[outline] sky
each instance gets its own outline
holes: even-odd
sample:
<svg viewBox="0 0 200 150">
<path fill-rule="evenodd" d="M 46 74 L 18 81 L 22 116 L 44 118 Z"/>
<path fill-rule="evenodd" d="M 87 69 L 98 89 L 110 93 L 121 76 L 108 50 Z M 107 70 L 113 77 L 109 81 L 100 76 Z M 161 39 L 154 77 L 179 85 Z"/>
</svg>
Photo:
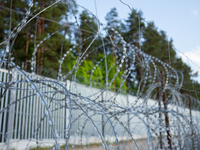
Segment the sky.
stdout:
<svg viewBox="0 0 200 150">
<path fill-rule="evenodd" d="M 200 84 L 200 0 L 167 0 L 163 1 L 159 0 L 121 0 L 130 6 L 130 7 L 143 12 L 143 18 L 148 22 L 153 21 L 158 29 L 159 30 L 165 30 L 169 40 L 171 37 L 173 40 L 173 44 L 177 50 L 177 55 L 182 58 L 182 60 L 190 66 L 194 72 L 199 71 L 199 76 L 193 80 L 198 80 Z M 76 0 L 77 4 L 83 6 L 92 12 L 92 13 L 97 14 L 98 19 L 103 23 L 106 23 L 105 18 L 106 14 L 112 9 L 110 8 L 116 7 L 118 12 L 119 18 L 123 20 L 123 19 L 127 19 L 128 15 L 131 11 L 128 6 L 121 3 L 120 0 Z M 96 4 L 96 9 L 95 9 L 95 2 Z"/>
</svg>

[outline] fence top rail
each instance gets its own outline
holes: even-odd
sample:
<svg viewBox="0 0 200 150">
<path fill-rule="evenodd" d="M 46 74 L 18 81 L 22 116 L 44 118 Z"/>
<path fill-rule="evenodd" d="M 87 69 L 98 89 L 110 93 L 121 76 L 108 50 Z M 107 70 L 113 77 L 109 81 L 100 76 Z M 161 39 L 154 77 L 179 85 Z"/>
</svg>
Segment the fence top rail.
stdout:
<svg viewBox="0 0 200 150">
<path fill-rule="evenodd" d="M 1 68 L 0 67 L 0 72 L 3 72 L 8 73 L 8 70 Z"/>
</svg>

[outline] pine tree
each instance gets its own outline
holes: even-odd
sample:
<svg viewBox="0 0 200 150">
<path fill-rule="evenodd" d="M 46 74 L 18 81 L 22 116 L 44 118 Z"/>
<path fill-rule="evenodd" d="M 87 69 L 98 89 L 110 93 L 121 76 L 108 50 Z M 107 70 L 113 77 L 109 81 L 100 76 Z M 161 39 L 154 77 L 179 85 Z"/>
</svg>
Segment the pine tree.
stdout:
<svg viewBox="0 0 200 150">
<path fill-rule="evenodd" d="M 118 18 L 118 13 L 116 9 L 117 8 L 113 8 L 109 11 L 111 12 L 108 12 L 105 18 L 107 22 L 107 26 L 111 26 L 110 27 L 115 29 L 115 30 L 119 31 L 119 26 L 120 20 Z M 115 56 L 116 52 L 115 54 L 115 48 L 113 44 L 112 43 L 111 49 L 113 50 L 110 50 L 112 54 L 113 65 L 114 63 L 115 65 L 116 60 Z M 114 41 L 116 41 L 115 36 L 115 31 L 113 30 L 111 31 L 110 32 L 111 37 L 112 35 L 111 39 L 112 37 L 112 41 L 115 45 L 116 42 Z M 113 84 L 113 89 L 114 87 L 113 91 L 116 92 L 116 84 L 114 79 Z M 117 70 L 113 70 L 114 75 L 116 71 Z M 108 45 L 107 47 L 107 51 L 109 49 Z"/>
<path fill-rule="evenodd" d="M 95 41 L 91 44 L 93 45 L 90 45 L 95 36 L 98 30 L 98 27 L 96 23 L 94 18 L 90 16 L 90 14 L 86 11 L 84 10 L 80 15 L 81 24 L 80 25 L 81 35 L 82 42 L 81 47 L 81 53 L 83 53 L 87 50 L 86 54 L 85 52 L 85 57 L 88 53 L 88 52 L 92 50 L 101 44 L 97 38 Z M 92 58 L 90 57 L 93 55 L 88 55 L 90 56 L 86 57 L 87 60 Z M 89 45 L 91 46 L 89 48 L 89 49 L 88 51 L 87 49 Z M 76 33 L 76 37 L 79 38 L 77 34 Z M 77 41 L 78 43 L 78 40 Z"/>
<path fill-rule="evenodd" d="M 144 26 L 144 24 L 141 20 L 142 16 L 142 12 L 133 9 L 133 10 L 129 15 L 128 19 L 126 20 L 126 24 L 122 24 L 121 27 L 122 31 L 123 29 L 122 35 L 126 41 L 132 45 L 137 46 L 135 47 L 140 48 L 141 43 L 140 40 L 142 37 L 143 30 Z M 140 83 L 140 82 L 142 78 L 143 73 L 141 65 L 143 64 L 138 63 L 140 64 L 135 64 L 136 67 L 134 71 L 133 69 L 132 72 L 128 78 L 127 86 L 128 84 L 132 90 L 133 89 L 135 88 L 135 81 L 133 80 L 132 86 L 130 86 L 132 81 L 130 80 L 133 78 L 134 74 L 138 74 L 136 76 L 138 82 L 136 83 Z M 128 64 L 128 69 L 131 65 L 132 67 L 132 59 L 133 58 L 129 57 Z M 138 55 L 139 56 L 138 61 L 139 62 L 142 58 L 142 56 Z M 128 51 L 127 51 L 128 54 L 132 53 Z"/>
<path fill-rule="evenodd" d="M 13 41 L 13 39 L 10 39 L 9 38 L 9 35 L 14 28 L 20 23 L 23 18 L 23 14 L 25 13 L 27 7 L 27 3 L 24 1 L 20 0 L 12 1 L 12 8 L 11 5 L 11 0 L 6 0 L 8 1 L 2 1 L 0 2 L 2 7 L 0 9 L 1 9 L 0 14 L 0 42 L 6 41 L 6 43 L 1 45 L 1 49 L 6 49 L 6 46 L 7 42 L 11 43 L 9 44 L 10 46 Z M 23 44 L 24 35 L 24 31 L 22 31 L 19 35 L 20 38 L 21 36 L 21 41 L 17 40 L 14 42 L 18 43 L 12 47 L 11 51 L 13 56 L 15 56 L 16 49 L 17 49 L 22 52 L 20 56 L 19 54 L 20 59 L 25 59 L 25 53 L 21 50 L 24 49 Z M 10 28 L 10 18 L 11 20 L 11 31 Z M 15 61 L 17 61 L 18 63 L 18 61 L 17 57 Z M 10 9 L 11 6 L 11 11 Z M 15 11 L 17 12 L 14 12 Z M 9 39 L 9 42 L 8 40 Z"/>
</svg>

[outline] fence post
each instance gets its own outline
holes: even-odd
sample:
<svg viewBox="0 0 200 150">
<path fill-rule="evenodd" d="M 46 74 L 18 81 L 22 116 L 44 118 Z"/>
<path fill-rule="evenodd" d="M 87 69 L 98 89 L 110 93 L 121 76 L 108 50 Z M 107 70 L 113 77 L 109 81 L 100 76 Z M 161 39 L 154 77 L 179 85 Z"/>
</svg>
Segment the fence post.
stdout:
<svg viewBox="0 0 200 150">
<path fill-rule="evenodd" d="M 105 139 L 105 135 L 104 122 L 104 114 L 102 112 L 102 135 Z M 103 102 L 104 104 L 103 92 L 102 94 L 102 106 L 104 105 Z"/>
<path fill-rule="evenodd" d="M 162 121 L 161 120 L 162 116 L 161 111 L 161 107 L 160 94 L 160 87 L 158 87 L 157 90 L 158 93 L 157 94 L 158 99 L 159 103 L 158 101 L 159 105 L 159 124 L 161 127 L 161 123 Z M 160 132 L 159 144 L 160 142 L 160 149 L 162 149 L 163 148 L 162 143 L 162 133 L 160 130 L 159 134 Z"/>
<path fill-rule="evenodd" d="M 167 137 L 169 146 L 171 150 L 172 150 L 172 144 L 170 131 L 169 118 L 167 109 L 167 105 L 166 98 L 167 100 L 166 91 L 164 88 L 165 88 L 165 82 L 164 71 L 161 71 L 162 79 L 161 81 L 162 85 L 161 84 L 162 88 L 163 92 L 164 90 L 163 96 L 163 100 L 165 112 L 165 119 L 167 131 Z"/>
<path fill-rule="evenodd" d="M 128 125 L 128 129 L 130 132 L 130 115 L 128 111 L 127 113 Z M 129 109 L 129 98 L 127 93 L 127 106 Z"/>
<path fill-rule="evenodd" d="M 7 144 L 7 148 L 8 150 L 10 149 L 9 147 L 10 141 L 13 137 L 13 129 L 14 121 L 15 107 L 15 103 L 12 102 L 16 101 L 16 89 L 13 89 L 14 90 L 10 90 L 10 95 L 9 104 L 14 103 L 8 107 L 8 119 L 7 134 L 6 132 L 7 136 L 7 140 L 6 142 Z M 12 72 L 12 74 L 11 81 L 14 82 L 15 82 L 17 77 L 17 73 L 13 68 L 11 72 Z M 13 88 L 13 84 L 12 87 Z"/>
<path fill-rule="evenodd" d="M 191 99 L 191 95 L 189 92 L 189 101 L 190 115 L 191 129 L 191 135 L 192 145 L 193 149 L 195 149 L 194 146 L 194 140 L 193 137 L 194 139 L 193 134 L 193 125 L 192 121 L 193 123 L 192 118 L 192 104 Z"/>
</svg>

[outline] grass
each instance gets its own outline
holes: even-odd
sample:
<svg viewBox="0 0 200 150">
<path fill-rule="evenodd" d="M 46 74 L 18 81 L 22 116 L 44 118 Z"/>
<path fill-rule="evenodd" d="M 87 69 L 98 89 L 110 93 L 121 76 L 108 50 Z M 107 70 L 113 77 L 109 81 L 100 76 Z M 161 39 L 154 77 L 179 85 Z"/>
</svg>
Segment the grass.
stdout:
<svg viewBox="0 0 200 150">
<path fill-rule="evenodd" d="M 69 144 L 69 150 L 73 149 L 72 148 L 72 145 L 74 149 L 75 147 L 78 148 L 80 148 L 86 146 L 84 145 L 75 145 Z M 100 143 L 91 143 L 87 146 L 93 147 L 97 147 L 102 144 Z M 51 149 L 52 150 L 53 148 L 53 146 L 52 146 L 48 148 L 46 147 L 40 147 L 39 150 L 50 150 Z M 130 143 L 128 142 L 132 142 L 132 140 L 123 140 L 119 141 L 119 144 L 125 142 Z M 61 147 L 60 145 L 60 150 L 65 150 L 66 146 L 67 145 L 62 145 Z M 38 150 L 37 147 L 33 147 L 35 148 L 31 148 L 28 150 Z M 147 140 L 145 138 L 143 139 L 139 139 L 135 141 L 140 141 Z M 114 141 L 113 143 L 109 143 L 115 145 L 116 144 Z M 106 141 L 107 144 L 110 144 L 108 143 L 110 142 Z"/>
</svg>

